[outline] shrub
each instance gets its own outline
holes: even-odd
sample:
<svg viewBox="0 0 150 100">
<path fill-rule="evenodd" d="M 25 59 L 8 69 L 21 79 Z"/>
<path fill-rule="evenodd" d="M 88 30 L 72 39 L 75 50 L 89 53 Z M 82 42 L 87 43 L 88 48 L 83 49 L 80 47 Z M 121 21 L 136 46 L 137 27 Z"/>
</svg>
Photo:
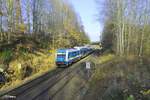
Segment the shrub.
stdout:
<svg viewBox="0 0 150 100">
<path fill-rule="evenodd" d="M 133 95 L 131 95 L 126 99 L 129 100 L 135 100 Z"/>
<path fill-rule="evenodd" d="M 13 51 L 11 50 L 6 50 L 2 52 L 0 52 L 0 60 L 1 62 L 0 63 L 9 63 L 13 56 Z"/>
</svg>

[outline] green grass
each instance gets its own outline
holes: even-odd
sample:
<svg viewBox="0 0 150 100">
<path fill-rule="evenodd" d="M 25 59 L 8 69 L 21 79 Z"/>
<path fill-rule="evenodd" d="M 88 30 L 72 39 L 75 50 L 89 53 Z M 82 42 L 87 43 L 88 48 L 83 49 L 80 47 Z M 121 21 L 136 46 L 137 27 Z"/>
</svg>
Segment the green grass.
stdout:
<svg viewBox="0 0 150 100">
<path fill-rule="evenodd" d="M 13 51 L 8 49 L 9 50 L 6 50 L 2 52 L 0 52 L 0 59 L 1 63 L 9 63 L 11 60 L 13 56 Z"/>
</svg>

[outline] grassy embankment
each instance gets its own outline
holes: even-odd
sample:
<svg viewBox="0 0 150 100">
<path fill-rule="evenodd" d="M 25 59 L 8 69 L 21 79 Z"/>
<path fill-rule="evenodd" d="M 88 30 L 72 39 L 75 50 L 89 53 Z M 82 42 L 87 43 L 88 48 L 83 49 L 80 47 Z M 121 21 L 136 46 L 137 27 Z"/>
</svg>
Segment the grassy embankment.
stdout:
<svg viewBox="0 0 150 100">
<path fill-rule="evenodd" d="M 138 57 L 133 56 L 123 57 L 117 57 L 111 54 L 105 54 L 102 56 L 100 56 L 92 58 L 91 60 L 95 62 L 96 66 L 96 69 L 94 74 L 93 75 L 91 80 L 90 81 L 90 88 L 87 94 L 86 99 L 87 100 L 92 100 L 90 99 L 97 100 L 150 100 L 150 65 L 150 60 L 145 58 L 141 59 Z"/>
<path fill-rule="evenodd" d="M 23 83 L 27 81 L 31 80 L 36 77 L 39 76 L 47 71 L 51 70 L 55 68 L 55 64 L 54 60 L 55 56 L 55 49 L 49 49 L 51 50 L 46 49 L 42 49 L 39 45 L 39 44 L 31 40 L 27 40 L 20 43 L 14 44 L 13 46 L 0 51 L 0 66 L 2 69 L 6 69 L 5 74 L 7 82 L 4 84 L 0 84 L 0 90 L 6 90 L 7 88 L 11 88 Z"/>
</svg>

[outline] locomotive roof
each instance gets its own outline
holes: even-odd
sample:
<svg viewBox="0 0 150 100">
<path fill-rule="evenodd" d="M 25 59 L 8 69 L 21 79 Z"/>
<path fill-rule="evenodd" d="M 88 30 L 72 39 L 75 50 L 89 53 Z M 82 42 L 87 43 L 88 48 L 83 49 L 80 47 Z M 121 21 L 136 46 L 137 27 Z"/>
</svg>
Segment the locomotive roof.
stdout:
<svg viewBox="0 0 150 100">
<path fill-rule="evenodd" d="M 79 51 L 76 49 L 70 48 L 72 49 L 58 49 L 57 52 L 61 52 L 65 53 L 67 50 L 68 52 Z"/>
<path fill-rule="evenodd" d="M 74 47 L 74 48 L 79 50 L 84 49 L 86 49 L 90 47 L 83 46 L 81 47 Z"/>
</svg>

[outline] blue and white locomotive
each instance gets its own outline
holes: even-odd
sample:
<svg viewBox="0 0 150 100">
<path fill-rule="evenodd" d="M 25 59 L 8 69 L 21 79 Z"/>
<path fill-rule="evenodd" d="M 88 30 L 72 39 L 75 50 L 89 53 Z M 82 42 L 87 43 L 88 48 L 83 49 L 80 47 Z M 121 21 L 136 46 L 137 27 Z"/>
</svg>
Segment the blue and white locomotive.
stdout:
<svg viewBox="0 0 150 100">
<path fill-rule="evenodd" d="M 71 49 L 58 49 L 56 55 L 56 64 L 57 66 L 61 66 L 62 65 L 67 66 L 77 61 L 86 56 L 93 51 L 90 47 L 75 47 Z"/>
</svg>

